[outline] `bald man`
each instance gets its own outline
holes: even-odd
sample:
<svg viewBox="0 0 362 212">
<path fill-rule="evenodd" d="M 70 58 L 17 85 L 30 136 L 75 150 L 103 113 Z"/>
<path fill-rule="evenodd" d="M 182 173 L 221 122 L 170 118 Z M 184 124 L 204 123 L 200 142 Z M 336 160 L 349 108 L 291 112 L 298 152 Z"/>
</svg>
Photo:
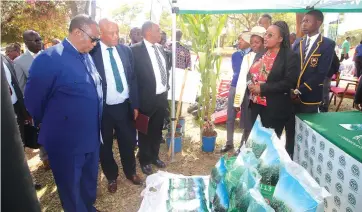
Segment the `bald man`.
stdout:
<svg viewBox="0 0 362 212">
<path fill-rule="evenodd" d="M 161 32 L 159 26 L 151 21 L 146 21 L 142 27 L 142 31 L 143 41 L 131 46 L 135 61 L 134 66 L 135 64 L 134 70 L 137 76 L 139 97 L 140 101 L 140 113 L 141 113 L 149 117 L 148 133 L 146 134 L 139 132 L 138 136 L 139 140 L 139 160 L 143 173 L 149 175 L 153 173 L 152 164 L 159 168 L 165 168 L 166 166 L 164 162 L 160 160 L 159 155 L 160 142 L 162 141 L 162 135 L 163 123 L 168 105 L 167 96 L 167 92 L 169 88 L 168 81 L 170 66 L 167 62 L 166 55 L 162 47 L 158 44 L 161 39 Z"/>
<path fill-rule="evenodd" d="M 114 21 L 107 19 L 103 19 L 99 21 L 100 33 L 100 41 L 91 53 L 96 67 L 103 80 L 103 95 L 104 99 L 103 106 L 102 133 L 103 143 L 100 148 L 100 159 L 102 169 L 108 181 L 108 192 L 113 193 L 117 191 L 118 166 L 114 159 L 112 150 L 113 144 L 113 130 L 116 134 L 123 171 L 127 179 L 136 185 L 141 185 L 141 180 L 136 173 L 136 162 L 134 153 L 136 142 L 136 130 L 132 122 L 138 117 L 138 105 L 137 80 L 133 70 L 133 57 L 130 48 L 119 43 L 119 27 Z"/>
</svg>

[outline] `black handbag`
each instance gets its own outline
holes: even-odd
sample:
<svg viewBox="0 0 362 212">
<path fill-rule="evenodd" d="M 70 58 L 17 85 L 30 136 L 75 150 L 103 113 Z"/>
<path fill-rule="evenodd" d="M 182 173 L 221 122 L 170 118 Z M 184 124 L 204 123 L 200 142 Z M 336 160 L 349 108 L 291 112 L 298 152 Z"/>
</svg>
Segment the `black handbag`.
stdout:
<svg viewBox="0 0 362 212">
<path fill-rule="evenodd" d="M 38 142 L 38 140 L 39 128 L 36 127 L 29 124 L 25 124 L 24 127 L 24 146 L 33 149 L 39 149 L 41 145 Z"/>
</svg>

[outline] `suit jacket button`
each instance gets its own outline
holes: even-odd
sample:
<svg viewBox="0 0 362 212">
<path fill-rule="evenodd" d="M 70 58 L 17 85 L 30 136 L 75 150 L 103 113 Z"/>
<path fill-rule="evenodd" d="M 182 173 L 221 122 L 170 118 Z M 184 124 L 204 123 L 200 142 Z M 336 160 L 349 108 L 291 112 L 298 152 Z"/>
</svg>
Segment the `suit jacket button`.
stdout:
<svg viewBox="0 0 362 212">
<path fill-rule="evenodd" d="M 66 116 L 64 116 L 64 120 L 67 120 L 69 118 Z"/>
</svg>

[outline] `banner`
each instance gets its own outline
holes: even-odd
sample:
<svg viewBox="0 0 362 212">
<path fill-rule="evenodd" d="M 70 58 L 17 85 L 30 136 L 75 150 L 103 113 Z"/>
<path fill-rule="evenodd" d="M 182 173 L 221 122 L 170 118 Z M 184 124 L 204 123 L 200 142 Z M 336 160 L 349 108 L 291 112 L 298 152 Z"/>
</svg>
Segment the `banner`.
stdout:
<svg viewBox="0 0 362 212">
<path fill-rule="evenodd" d="M 195 71 L 188 71 L 185 85 L 183 95 L 182 102 L 191 103 L 195 103 L 200 84 L 201 84 L 201 77 L 199 72 Z M 174 73 L 175 75 L 175 101 L 179 101 L 180 94 L 182 85 L 184 79 L 185 71 L 181 69 L 176 68 Z M 171 88 L 168 93 L 168 100 L 171 100 L 172 84 L 172 77 L 170 73 L 170 75 L 169 84 Z"/>
</svg>

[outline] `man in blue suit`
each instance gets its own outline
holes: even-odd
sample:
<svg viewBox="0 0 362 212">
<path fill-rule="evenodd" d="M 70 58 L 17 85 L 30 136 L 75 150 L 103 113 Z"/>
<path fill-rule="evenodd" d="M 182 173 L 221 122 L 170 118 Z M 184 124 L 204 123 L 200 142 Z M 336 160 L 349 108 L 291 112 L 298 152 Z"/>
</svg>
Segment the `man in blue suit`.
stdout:
<svg viewBox="0 0 362 212">
<path fill-rule="evenodd" d="M 101 135 L 100 131 L 103 102 L 102 82 L 89 53 L 99 40 L 99 30 L 96 22 L 86 15 L 78 15 L 71 20 L 68 37 L 63 42 L 44 51 L 32 63 L 25 91 L 25 104 L 35 123 L 40 125 L 39 143 L 43 145 L 48 153 L 49 160 L 54 176 L 60 198 L 64 211 L 69 212 L 92 212 L 97 211 L 93 205 L 96 199 L 99 153 L 99 148 L 101 141 Z"/>
<path fill-rule="evenodd" d="M 323 22 L 324 17 L 322 12 L 318 10 L 310 10 L 304 17 L 302 21 L 302 30 L 306 36 L 296 41 L 293 50 L 299 55 L 301 64 L 301 70 L 294 93 L 300 99 L 300 104 L 296 104 L 296 113 L 317 113 L 318 109 L 323 97 L 323 83 L 326 76 L 330 69 L 333 57 L 335 45 L 335 42 L 323 36 L 319 33 L 319 29 Z"/>
<path fill-rule="evenodd" d="M 114 159 L 112 150 L 113 144 L 113 131 L 115 131 L 122 165 L 126 178 L 130 180 L 133 184 L 140 185 L 142 181 L 136 173 L 136 161 L 134 152 L 136 143 L 136 130 L 132 122 L 137 118 L 139 105 L 138 102 L 137 79 L 133 69 L 133 56 L 130 47 L 118 43 L 119 39 L 119 28 L 116 22 L 106 19 L 101 19 L 99 24 L 101 35 L 101 40 L 91 52 L 94 61 L 98 71 L 103 80 L 103 94 L 104 98 L 102 124 L 102 133 L 103 143 L 100 148 L 100 158 L 102 169 L 108 181 L 108 191 L 112 193 L 116 192 L 117 188 L 118 166 Z"/>
</svg>

